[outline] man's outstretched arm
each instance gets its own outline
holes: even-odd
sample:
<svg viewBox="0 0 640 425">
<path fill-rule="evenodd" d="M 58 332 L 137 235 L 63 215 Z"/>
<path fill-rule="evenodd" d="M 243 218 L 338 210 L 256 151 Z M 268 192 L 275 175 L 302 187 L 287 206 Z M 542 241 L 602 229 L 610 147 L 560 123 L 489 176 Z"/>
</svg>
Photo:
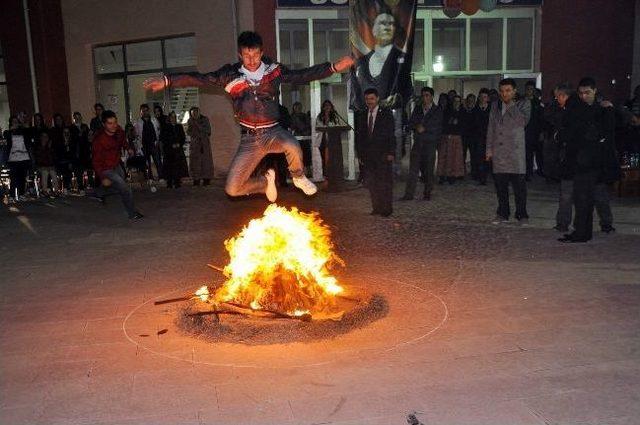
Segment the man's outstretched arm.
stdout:
<svg viewBox="0 0 640 425">
<path fill-rule="evenodd" d="M 354 61 L 352 57 L 348 56 L 344 56 L 333 64 L 329 63 L 320 64 L 307 68 L 296 70 L 292 70 L 282 66 L 282 74 L 283 82 L 297 84 L 302 84 L 326 78 L 334 73 L 342 73 L 347 71 L 350 67 L 354 65 Z"/>
<path fill-rule="evenodd" d="M 219 86 L 224 86 L 229 82 L 231 65 L 226 65 L 215 71 L 203 74 L 198 72 L 167 74 L 163 76 L 148 78 L 143 83 L 144 90 L 150 90 L 154 92 L 160 91 L 166 88 L 173 87 L 190 87 Z"/>
</svg>

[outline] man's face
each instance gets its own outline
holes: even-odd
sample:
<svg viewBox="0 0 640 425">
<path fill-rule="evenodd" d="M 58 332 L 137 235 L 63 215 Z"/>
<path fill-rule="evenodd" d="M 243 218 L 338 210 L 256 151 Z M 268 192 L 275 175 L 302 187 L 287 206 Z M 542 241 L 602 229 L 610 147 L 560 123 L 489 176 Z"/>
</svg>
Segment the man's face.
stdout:
<svg viewBox="0 0 640 425">
<path fill-rule="evenodd" d="M 586 86 L 588 87 L 579 87 L 578 90 L 578 95 L 581 101 L 588 104 L 588 105 L 592 105 L 595 101 L 597 90 L 597 89 Z"/>
<path fill-rule="evenodd" d="M 105 132 L 110 135 L 114 134 L 117 130 L 118 124 L 117 118 L 113 117 L 107 119 L 104 123 Z"/>
<path fill-rule="evenodd" d="M 193 109 L 190 114 L 192 118 L 197 119 L 199 118 L 199 109 Z"/>
<path fill-rule="evenodd" d="M 71 138 L 71 133 L 69 129 L 67 128 L 66 127 L 63 131 L 63 136 L 65 140 L 67 140 Z"/>
<path fill-rule="evenodd" d="M 376 44 L 381 46 L 385 46 L 392 43 L 394 37 L 395 31 L 395 21 L 392 15 L 383 13 L 377 16 L 374 22 L 372 30 L 373 35 L 376 40 Z"/>
<path fill-rule="evenodd" d="M 80 114 L 74 114 L 73 117 L 75 123 L 77 124 L 81 124 L 82 122 L 82 115 Z"/>
<path fill-rule="evenodd" d="M 516 91 L 511 85 L 508 84 L 499 86 L 499 93 L 501 100 L 505 103 L 509 103 L 514 99 L 516 92 Z"/>
<path fill-rule="evenodd" d="M 100 117 L 103 112 L 103 108 L 101 107 L 96 107 L 95 109 L 95 113 L 97 117 Z"/>
<path fill-rule="evenodd" d="M 422 97 L 423 105 L 427 106 L 428 105 L 430 106 L 433 102 L 433 95 L 429 92 L 424 92 L 423 94 L 422 92 Z"/>
<path fill-rule="evenodd" d="M 569 95 L 563 91 L 556 90 L 555 93 L 555 98 L 557 101 L 560 107 L 564 108 L 566 104 L 569 97 Z"/>
<path fill-rule="evenodd" d="M 162 109 L 158 108 L 154 108 L 154 114 L 156 118 L 160 118 L 162 115 Z"/>
<path fill-rule="evenodd" d="M 365 103 L 367 107 L 371 110 L 375 108 L 378 104 L 379 98 L 376 94 L 371 93 L 366 95 L 365 96 Z"/>
<path fill-rule="evenodd" d="M 148 107 L 144 107 L 140 109 L 141 113 L 141 116 L 145 118 L 148 118 L 150 115 L 149 109 Z"/>
<path fill-rule="evenodd" d="M 487 93 L 481 93 L 478 98 L 479 103 L 483 104 L 484 105 L 488 103 L 489 97 Z"/>
<path fill-rule="evenodd" d="M 245 47 L 240 48 L 239 57 L 244 67 L 248 70 L 253 72 L 257 70 L 260 66 L 263 53 L 262 48 L 258 47 L 250 48 Z"/>
<path fill-rule="evenodd" d="M 530 85 L 527 85 L 525 88 L 525 97 L 529 99 L 533 98 L 535 94 L 535 87 Z"/>
</svg>

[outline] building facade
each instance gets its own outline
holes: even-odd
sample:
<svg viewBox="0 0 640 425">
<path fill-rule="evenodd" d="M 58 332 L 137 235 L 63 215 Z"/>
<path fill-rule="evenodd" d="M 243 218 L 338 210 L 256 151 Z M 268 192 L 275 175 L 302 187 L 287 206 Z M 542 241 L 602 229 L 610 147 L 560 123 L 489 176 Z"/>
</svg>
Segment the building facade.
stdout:
<svg viewBox="0 0 640 425">
<path fill-rule="evenodd" d="M 183 121 L 189 107 L 198 105 L 213 124 L 213 152 L 216 175 L 224 174 L 238 143 L 238 131 L 229 100 L 221 89 L 182 89 L 156 95 L 144 91 L 141 84 L 145 78 L 163 73 L 196 70 L 207 72 L 225 63 L 237 61 L 235 38 L 241 30 L 254 29 L 262 34 L 265 44 L 265 53 L 294 68 L 304 67 L 349 54 L 348 0 L 199 0 L 166 2 L 161 0 L 100 2 L 96 0 L 4 0 L 1 7 L 5 25 L 0 26 L 0 127 L 5 127 L 9 113 L 41 111 L 48 119 L 57 111 L 69 119 L 72 111 L 81 111 L 87 120 L 92 117 L 92 105 L 98 101 L 117 112 L 121 122 L 136 120 L 140 103 L 159 103 L 166 111 L 175 110 Z M 574 82 L 584 75 L 594 76 L 604 96 L 617 101 L 627 98 L 640 78 L 638 45 L 637 10 L 640 0 L 578 0 L 569 2 L 554 0 L 513 0 L 488 13 L 480 11 L 472 16 L 461 15 L 452 19 L 445 16 L 439 0 L 419 0 L 412 75 L 416 91 L 428 84 L 438 93 L 454 89 L 462 94 L 475 93 L 482 87 L 495 87 L 501 78 L 509 75 L 518 81 L 535 80 L 547 98 L 552 87 L 560 81 Z M 348 89 L 345 75 L 335 75 L 325 80 L 304 85 L 282 87 L 281 101 L 288 109 L 298 100 L 314 118 L 324 99 L 331 99 L 345 120 L 351 120 L 347 105 Z M 352 179 L 355 175 L 353 143 L 345 136 L 344 145 L 346 172 Z"/>
</svg>

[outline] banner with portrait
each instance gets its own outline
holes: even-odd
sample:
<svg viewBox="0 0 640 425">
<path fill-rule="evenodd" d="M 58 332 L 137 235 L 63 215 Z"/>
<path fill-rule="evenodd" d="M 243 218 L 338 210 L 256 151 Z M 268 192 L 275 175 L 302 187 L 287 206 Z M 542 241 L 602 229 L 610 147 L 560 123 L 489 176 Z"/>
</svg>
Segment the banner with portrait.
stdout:
<svg viewBox="0 0 640 425">
<path fill-rule="evenodd" d="M 364 110 L 364 91 L 371 87 L 377 88 L 381 105 L 396 109 L 405 106 L 412 94 L 411 69 L 412 62 L 414 30 L 416 18 L 417 0 L 349 0 L 350 28 L 350 38 L 352 54 L 356 60 L 356 65 L 350 76 L 350 107 L 355 110 Z"/>
</svg>

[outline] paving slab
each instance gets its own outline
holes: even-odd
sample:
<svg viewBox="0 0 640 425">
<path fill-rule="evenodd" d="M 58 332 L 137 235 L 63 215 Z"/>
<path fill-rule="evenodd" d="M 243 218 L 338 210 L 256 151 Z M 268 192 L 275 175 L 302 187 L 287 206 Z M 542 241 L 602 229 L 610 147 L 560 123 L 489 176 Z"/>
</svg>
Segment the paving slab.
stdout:
<svg viewBox="0 0 640 425">
<path fill-rule="evenodd" d="M 566 246 L 555 241 L 560 235 L 553 230 L 558 188 L 535 180 L 529 191 L 530 226 L 491 225 L 496 203 L 494 190 L 467 182 L 436 187 L 432 201 L 397 202 L 392 218 L 371 217 L 367 191 L 356 186 L 342 193 L 321 193 L 309 199 L 293 189 L 282 189 L 279 204 L 317 212 L 331 228 L 335 247 L 347 266 L 335 272 L 342 283 L 383 294 L 389 303 L 388 315 L 364 327 L 330 339 L 284 344 L 215 343 L 181 333 L 175 323 L 176 307 L 153 306 L 153 300 L 187 292 L 220 279 L 206 264 L 224 265 L 228 258 L 222 244 L 268 206 L 260 196 L 231 202 L 223 193 L 221 181 L 208 188 L 160 189 L 156 194 L 135 190 L 135 201 L 147 217 L 137 222 L 127 221 L 116 198 L 103 207 L 85 198 L 72 197 L 0 207 L 0 424 L 293 424 L 378 425 L 407 424 L 407 415 L 413 414 L 425 425 L 637 424 L 640 410 L 640 200 L 614 198 L 612 204 L 617 232 L 607 235 L 597 231 L 589 244 Z"/>
</svg>

